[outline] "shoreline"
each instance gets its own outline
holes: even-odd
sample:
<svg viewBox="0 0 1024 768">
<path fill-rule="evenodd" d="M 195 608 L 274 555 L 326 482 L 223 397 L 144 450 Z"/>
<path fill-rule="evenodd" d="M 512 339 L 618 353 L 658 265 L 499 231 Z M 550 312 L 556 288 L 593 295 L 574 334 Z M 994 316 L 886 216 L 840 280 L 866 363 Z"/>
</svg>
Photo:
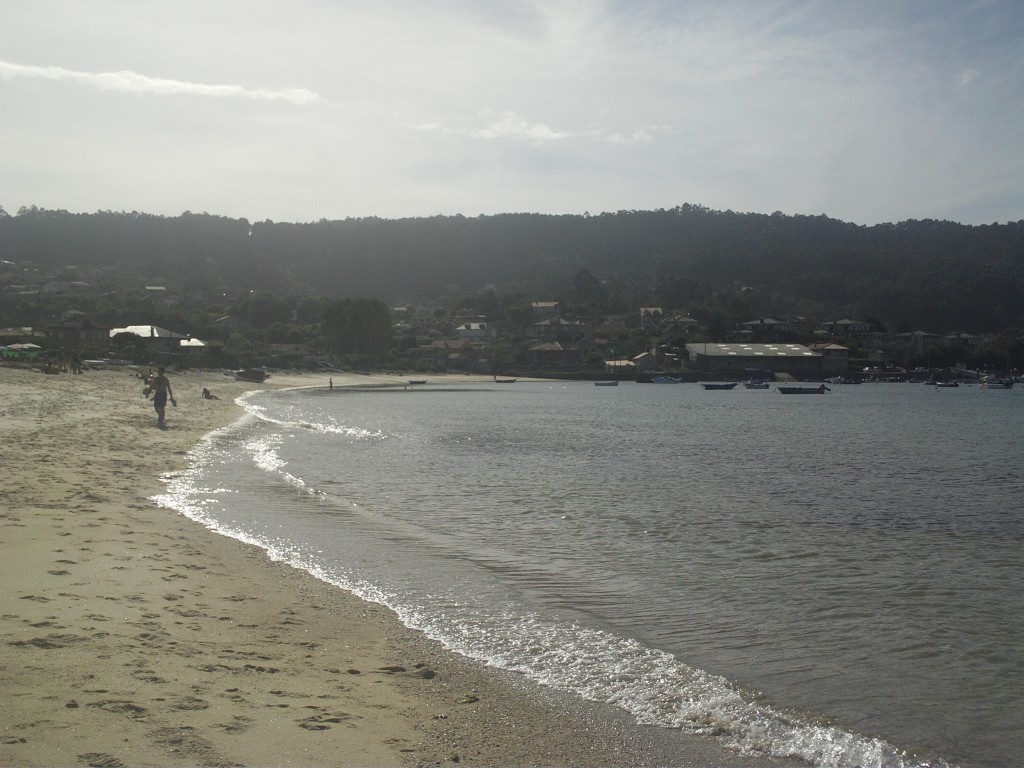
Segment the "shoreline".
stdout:
<svg viewBox="0 0 1024 768">
<path fill-rule="evenodd" d="M 709 739 L 637 724 L 622 711 L 536 685 L 521 677 L 457 655 L 401 624 L 390 610 L 337 589 L 148 501 L 162 490 L 161 476 L 185 467 L 188 452 L 205 434 L 243 415 L 234 399 L 254 389 L 312 387 L 403 386 L 395 377 L 336 373 L 273 374 L 264 385 L 234 381 L 217 372 L 192 371 L 169 375 L 179 408 L 167 408 L 168 430 L 160 430 L 135 368 L 48 376 L 26 368 L 0 366 L 0 427 L 7 471 L 0 490 L 1 570 L 6 587 L 0 619 L 0 676 L 6 696 L 0 765 L 337 765 L 765 766 L 803 763 L 735 755 Z M 202 400 L 204 386 L 221 399 Z M 448 375 L 452 381 L 471 382 L 474 378 Z"/>
</svg>

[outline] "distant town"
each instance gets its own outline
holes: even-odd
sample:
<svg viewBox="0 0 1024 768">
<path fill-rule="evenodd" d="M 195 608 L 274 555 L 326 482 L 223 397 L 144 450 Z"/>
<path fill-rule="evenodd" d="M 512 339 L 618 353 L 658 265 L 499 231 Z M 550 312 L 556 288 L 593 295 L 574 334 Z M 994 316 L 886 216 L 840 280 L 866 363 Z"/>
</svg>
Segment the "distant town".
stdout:
<svg viewBox="0 0 1024 768">
<path fill-rule="evenodd" d="M 10 216 L 0 207 L 0 346 L 4 359 L 43 366 L 75 356 L 96 366 L 113 361 L 222 369 L 253 367 L 526 375 L 588 378 L 644 376 L 661 371 L 678 378 L 739 377 L 752 370 L 812 380 L 833 377 L 955 377 L 964 372 L 1010 372 L 1024 368 L 1024 221 L 976 227 L 937 221 L 912 221 L 863 227 L 821 216 L 744 214 L 685 204 L 673 208 L 573 216 L 525 214 L 392 220 L 366 218 L 302 224 L 259 222 L 186 212 L 176 217 L 105 211 L 85 215 L 27 207 Z"/>
<path fill-rule="evenodd" d="M 569 313 L 560 301 L 540 298 L 504 310 L 500 319 L 479 312 L 473 301 L 391 306 L 377 300 L 280 299 L 270 294 L 247 296 L 242 303 L 225 296 L 199 307 L 194 298 L 161 285 L 139 285 L 125 303 L 133 306 L 132 322 L 116 326 L 77 308 L 81 304 L 109 306 L 110 288 L 56 277 L 31 286 L 13 280 L 26 266 L 4 262 L 5 287 L 0 295 L 0 351 L 4 360 L 60 370 L 76 359 L 88 367 L 131 363 L 190 368 L 241 368 L 385 371 L 420 373 L 443 372 L 576 378 L 632 378 L 662 373 L 690 380 L 783 376 L 808 381 L 840 377 L 901 380 L 978 375 L 978 370 L 1011 374 L 1021 369 L 1022 339 L 957 331 L 939 333 L 917 330 L 894 333 L 858 318 L 753 317 L 737 322 L 728 332 L 716 334 L 685 311 L 646 306 L 615 313 Z M 24 323 L 18 309 L 28 305 L 54 313 L 52 323 Z M 478 304 L 495 303 L 498 297 L 485 291 Z M 329 320 L 344 314 L 340 327 Z M 232 315 L 231 306 L 242 308 L 241 316 Z"/>
</svg>

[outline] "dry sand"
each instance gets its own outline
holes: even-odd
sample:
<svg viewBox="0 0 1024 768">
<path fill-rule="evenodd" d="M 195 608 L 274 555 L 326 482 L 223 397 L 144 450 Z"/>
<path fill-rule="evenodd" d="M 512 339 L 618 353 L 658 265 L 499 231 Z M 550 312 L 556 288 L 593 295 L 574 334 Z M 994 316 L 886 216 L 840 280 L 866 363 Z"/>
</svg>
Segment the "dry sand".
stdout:
<svg viewBox="0 0 1024 768">
<path fill-rule="evenodd" d="M 662 729 L 637 727 L 618 710 L 586 703 L 450 653 L 401 625 L 388 610 L 349 595 L 149 502 L 162 489 L 160 475 L 185 467 L 186 453 L 205 432 L 234 421 L 242 412 L 233 399 L 254 388 L 327 385 L 327 375 L 273 376 L 264 386 L 236 382 L 216 372 L 188 372 L 170 375 L 179 408 L 168 407 L 169 429 L 159 430 L 136 369 L 93 370 L 81 375 L 47 375 L 29 369 L 0 364 L 0 440 L 3 470 L 0 479 L 0 575 L 4 586 L 0 616 L 0 765 L 183 766 L 619 765 L 738 766 L 777 765 L 773 760 L 735 757 L 707 741 Z M 335 387 L 403 381 L 334 374 Z M 209 387 L 220 400 L 202 400 L 201 388 Z"/>
</svg>

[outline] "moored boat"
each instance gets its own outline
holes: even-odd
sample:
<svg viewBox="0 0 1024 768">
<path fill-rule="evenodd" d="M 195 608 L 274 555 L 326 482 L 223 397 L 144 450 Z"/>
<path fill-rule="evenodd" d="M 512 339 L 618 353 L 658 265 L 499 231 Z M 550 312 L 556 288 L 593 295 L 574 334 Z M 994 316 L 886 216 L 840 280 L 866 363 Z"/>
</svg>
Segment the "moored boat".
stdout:
<svg viewBox="0 0 1024 768">
<path fill-rule="evenodd" d="M 766 390 L 770 388 L 769 382 L 762 380 L 752 380 L 744 382 L 744 388 L 749 389 Z"/>
<path fill-rule="evenodd" d="M 618 380 L 614 380 L 610 381 L 594 381 L 595 386 L 613 387 L 618 385 Z"/>
<path fill-rule="evenodd" d="M 821 394 L 832 391 L 823 383 L 817 387 L 780 386 L 777 387 L 778 391 L 783 394 Z"/>
<path fill-rule="evenodd" d="M 1014 382 L 1013 378 L 1007 377 L 1008 378 L 997 379 L 990 378 L 983 380 L 982 384 L 984 388 L 989 389 L 1010 390 L 1013 386 Z"/>
<path fill-rule="evenodd" d="M 737 386 L 738 382 L 701 382 L 701 386 L 706 390 L 731 390 Z"/>
</svg>

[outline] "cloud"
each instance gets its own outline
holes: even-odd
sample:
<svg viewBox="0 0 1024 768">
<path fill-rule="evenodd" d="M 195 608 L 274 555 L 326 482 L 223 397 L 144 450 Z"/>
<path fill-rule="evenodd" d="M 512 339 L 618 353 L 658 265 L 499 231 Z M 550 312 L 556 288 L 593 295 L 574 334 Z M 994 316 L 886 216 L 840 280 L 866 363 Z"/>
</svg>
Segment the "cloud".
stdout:
<svg viewBox="0 0 1024 768">
<path fill-rule="evenodd" d="M 970 68 L 972 69 L 967 69 L 960 73 L 957 78 L 957 85 L 962 88 L 968 86 L 981 77 L 981 73 L 976 69 Z"/>
<path fill-rule="evenodd" d="M 488 139 L 518 139 L 527 140 L 537 144 L 549 141 L 569 138 L 572 134 L 568 132 L 558 130 L 542 123 L 531 123 L 521 118 L 512 112 L 506 112 L 498 118 L 489 122 L 482 127 L 471 129 L 467 134 L 473 138 Z"/>
<path fill-rule="evenodd" d="M 620 133 L 616 132 L 610 133 L 599 131 L 593 134 L 595 139 L 613 145 L 623 145 L 646 144 L 654 141 L 653 132 L 661 130 L 668 130 L 663 127 L 656 128 L 637 128 L 628 133 Z"/>
<path fill-rule="evenodd" d="M 155 78 L 129 71 L 123 71 L 94 73 L 77 71 L 54 66 L 42 67 L 0 61 L 0 75 L 3 79 L 30 78 L 68 82 L 109 91 L 163 95 L 177 95 L 182 94 L 221 98 L 242 98 L 255 100 L 286 101 L 302 106 L 324 101 L 316 91 L 299 88 L 273 90 L 265 89 L 249 89 L 239 85 L 197 83 L 163 78 Z"/>
<path fill-rule="evenodd" d="M 485 120 L 476 127 L 457 129 L 445 125 L 435 120 L 409 125 L 410 130 L 427 133 L 439 133 L 446 136 L 457 135 L 480 140 L 494 140 L 525 141 L 539 146 L 547 142 L 580 139 L 612 145 L 631 145 L 652 143 L 655 133 L 669 131 L 666 126 L 640 127 L 624 132 L 596 128 L 580 131 L 555 128 L 545 123 L 530 121 L 508 110 L 498 117 L 487 119 L 492 114 L 486 110 L 482 116 Z"/>
</svg>

